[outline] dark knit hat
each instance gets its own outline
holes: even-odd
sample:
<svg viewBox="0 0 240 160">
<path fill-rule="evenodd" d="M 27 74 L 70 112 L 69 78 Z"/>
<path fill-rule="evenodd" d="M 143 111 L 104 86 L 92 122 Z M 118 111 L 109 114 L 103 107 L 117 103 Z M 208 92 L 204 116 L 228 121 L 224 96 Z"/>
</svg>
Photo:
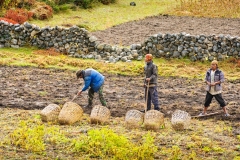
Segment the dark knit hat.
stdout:
<svg viewBox="0 0 240 160">
<path fill-rule="evenodd" d="M 77 79 L 81 78 L 79 77 L 82 76 L 83 78 L 84 70 L 78 70 L 76 73 Z"/>
</svg>

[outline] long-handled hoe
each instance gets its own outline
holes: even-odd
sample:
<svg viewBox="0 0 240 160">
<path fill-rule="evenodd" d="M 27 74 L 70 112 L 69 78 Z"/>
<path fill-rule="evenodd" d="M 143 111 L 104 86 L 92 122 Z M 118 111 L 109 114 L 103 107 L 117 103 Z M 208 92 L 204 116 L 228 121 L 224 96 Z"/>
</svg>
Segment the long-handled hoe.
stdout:
<svg viewBox="0 0 240 160">
<path fill-rule="evenodd" d="M 148 97 L 149 85 L 149 81 L 148 81 L 146 94 L 145 103 L 146 103 L 145 106 L 145 114 L 147 110 Z"/>
</svg>

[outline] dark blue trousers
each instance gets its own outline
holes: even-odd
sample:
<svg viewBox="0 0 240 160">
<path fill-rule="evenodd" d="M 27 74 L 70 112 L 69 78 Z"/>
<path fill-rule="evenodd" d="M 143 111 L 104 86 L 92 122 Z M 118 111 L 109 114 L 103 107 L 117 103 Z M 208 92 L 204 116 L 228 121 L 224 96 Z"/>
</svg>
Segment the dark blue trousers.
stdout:
<svg viewBox="0 0 240 160">
<path fill-rule="evenodd" d="M 160 110 L 159 106 L 158 95 L 157 86 L 153 87 L 149 87 L 147 101 L 147 110 L 150 110 L 151 108 L 151 104 L 152 102 L 154 106 L 154 110 Z M 145 99 L 146 101 L 146 97 L 147 93 L 146 95 L 147 90 L 147 86 L 145 89 Z"/>
</svg>

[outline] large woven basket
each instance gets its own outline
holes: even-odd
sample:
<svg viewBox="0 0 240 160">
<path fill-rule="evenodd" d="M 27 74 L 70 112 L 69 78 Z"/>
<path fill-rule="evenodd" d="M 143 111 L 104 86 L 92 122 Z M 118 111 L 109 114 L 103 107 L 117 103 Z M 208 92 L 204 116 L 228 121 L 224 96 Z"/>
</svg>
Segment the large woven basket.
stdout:
<svg viewBox="0 0 240 160">
<path fill-rule="evenodd" d="M 90 122 L 93 124 L 101 124 L 108 123 L 110 118 L 110 111 L 107 107 L 99 105 L 95 105 L 97 106 L 94 106 L 91 112 L 90 117 Z"/>
<path fill-rule="evenodd" d="M 144 114 L 141 112 L 137 110 L 130 110 L 126 113 L 125 118 L 125 126 L 130 129 L 137 128 L 139 128 L 143 123 Z"/>
<path fill-rule="evenodd" d="M 191 117 L 190 114 L 184 111 L 180 110 L 176 110 L 172 115 L 171 122 L 172 126 L 174 129 L 175 130 L 182 130 L 187 129 L 190 124 Z"/>
<path fill-rule="evenodd" d="M 62 110 L 61 109 L 60 113 L 58 117 L 60 125 L 61 124 L 69 124 L 69 125 L 74 123 L 80 120 L 83 114 L 83 110 L 82 109 L 78 104 L 72 102 L 68 102 L 64 104 Z"/>
<path fill-rule="evenodd" d="M 152 130 L 155 131 L 159 129 L 160 127 L 164 126 L 164 114 L 156 110 L 150 110 L 146 112 L 144 116 L 144 128 L 148 130 Z"/>
<path fill-rule="evenodd" d="M 56 104 L 50 104 L 44 108 L 40 113 L 40 114 L 42 121 L 47 122 L 57 122 L 58 120 L 58 116 L 60 112 L 61 108 Z"/>
</svg>

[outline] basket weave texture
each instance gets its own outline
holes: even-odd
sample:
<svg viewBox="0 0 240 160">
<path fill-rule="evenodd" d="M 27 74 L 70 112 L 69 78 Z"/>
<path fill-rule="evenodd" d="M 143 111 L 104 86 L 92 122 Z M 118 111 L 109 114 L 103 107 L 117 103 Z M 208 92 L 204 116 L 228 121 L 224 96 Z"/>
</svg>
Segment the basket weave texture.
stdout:
<svg viewBox="0 0 240 160">
<path fill-rule="evenodd" d="M 68 124 L 70 125 L 80 120 L 83 114 L 83 109 L 77 104 L 73 102 L 68 102 L 64 104 L 62 109 L 61 109 L 60 113 L 58 117 L 60 125 L 61 124 Z"/>
<path fill-rule="evenodd" d="M 59 106 L 56 104 L 50 104 L 44 108 L 40 113 L 40 114 L 42 121 L 47 122 L 51 122 L 58 121 L 58 116 L 60 112 L 61 109 L 60 106 Z"/>
<path fill-rule="evenodd" d="M 180 110 L 177 110 L 172 114 L 171 123 L 174 130 L 183 130 L 188 128 L 190 124 L 191 117 L 190 114 L 184 111 Z"/>
<path fill-rule="evenodd" d="M 137 110 L 130 110 L 126 113 L 125 118 L 125 126 L 130 129 L 138 128 L 143 124 L 144 114 L 141 112 Z"/>
<path fill-rule="evenodd" d="M 93 124 L 101 124 L 108 123 L 110 118 L 110 111 L 107 107 L 99 105 L 95 105 L 97 106 L 94 106 L 91 112 L 90 117 L 90 122 Z"/>
<path fill-rule="evenodd" d="M 154 130 L 154 131 L 158 130 L 161 126 L 164 126 L 164 114 L 156 110 L 150 110 L 146 112 L 144 116 L 144 125 L 145 129 L 150 130 Z"/>
</svg>

